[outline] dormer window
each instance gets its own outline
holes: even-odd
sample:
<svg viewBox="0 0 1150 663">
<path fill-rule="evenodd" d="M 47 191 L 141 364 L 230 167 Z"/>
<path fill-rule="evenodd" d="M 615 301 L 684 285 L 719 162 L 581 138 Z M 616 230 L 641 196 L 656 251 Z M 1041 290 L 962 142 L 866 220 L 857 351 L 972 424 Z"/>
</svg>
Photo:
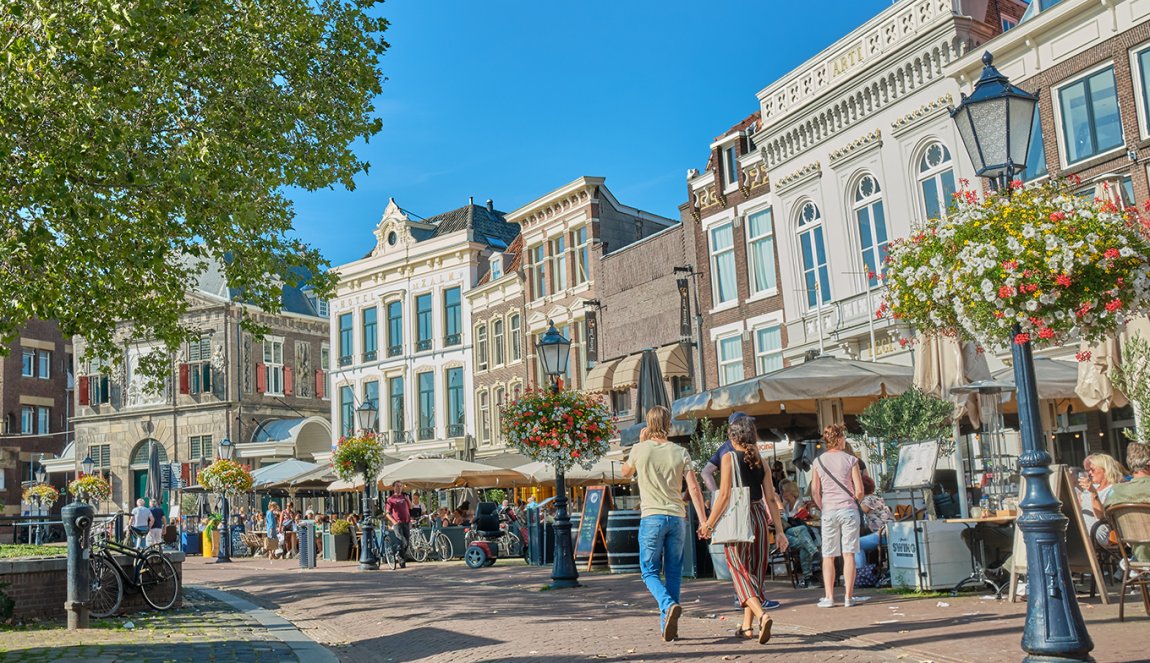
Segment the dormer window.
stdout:
<svg viewBox="0 0 1150 663">
<path fill-rule="evenodd" d="M 738 168 L 736 147 L 733 145 L 722 149 L 723 177 L 724 188 L 728 189 L 735 186 L 738 181 Z"/>
<path fill-rule="evenodd" d="M 503 255 L 498 253 L 492 255 L 490 262 L 490 281 L 495 281 L 503 276 Z"/>
</svg>

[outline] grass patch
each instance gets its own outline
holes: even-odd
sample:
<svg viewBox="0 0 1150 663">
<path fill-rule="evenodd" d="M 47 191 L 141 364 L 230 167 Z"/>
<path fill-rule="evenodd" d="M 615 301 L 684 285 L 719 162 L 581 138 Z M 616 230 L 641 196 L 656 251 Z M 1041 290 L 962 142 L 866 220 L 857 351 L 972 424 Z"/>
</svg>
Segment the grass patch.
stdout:
<svg viewBox="0 0 1150 663">
<path fill-rule="evenodd" d="M 36 545 L 26 544 L 9 544 L 0 546 L 0 559 L 7 559 L 33 557 L 64 557 L 67 553 L 66 548 L 61 546 Z"/>
</svg>

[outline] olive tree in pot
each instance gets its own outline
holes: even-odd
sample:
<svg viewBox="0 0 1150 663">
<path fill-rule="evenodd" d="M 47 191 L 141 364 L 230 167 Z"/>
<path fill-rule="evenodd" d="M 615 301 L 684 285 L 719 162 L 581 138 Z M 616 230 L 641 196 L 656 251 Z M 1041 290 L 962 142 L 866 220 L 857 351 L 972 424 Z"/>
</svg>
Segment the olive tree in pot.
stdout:
<svg viewBox="0 0 1150 663">
<path fill-rule="evenodd" d="M 1132 441 L 1150 444 L 1150 341 L 1137 334 L 1126 342 L 1123 348 L 1121 365 L 1113 372 L 1115 386 L 1127 397 L 1135 411 L 1135 428 L 1124 430 L 1125 435 Z"/>
<path fill-rule="evenodd" d="M 953 404 L 928 394 L 915 387 L 896 397 L 881 399 L 869 405 L 857 419 L 864 434 L 861 442 L 867 453 L 867 460 L 872 466 L 882 468 L 882 489 L 889 490 L 893 481 L 900 448 L 904 444 L 933 440 L 940 440 L 940 457 L 953 452 L 953 441 L 950 437 L 954 408 Z"/>
</svg>

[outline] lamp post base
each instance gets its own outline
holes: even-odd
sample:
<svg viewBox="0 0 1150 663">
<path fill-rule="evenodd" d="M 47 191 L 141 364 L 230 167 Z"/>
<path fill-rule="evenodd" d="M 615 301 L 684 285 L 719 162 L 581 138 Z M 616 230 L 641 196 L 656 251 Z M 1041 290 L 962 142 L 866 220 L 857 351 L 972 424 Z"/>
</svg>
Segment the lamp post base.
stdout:
<svg viewBox="0 0 1150 663">
<path fill-rule="evenodd" d="M 553 567 L 551 589 L 562 589 L 580 587 L 578 580 L 578 572 L 575 565 L 571 531 L 571 524 L 567 509 L 568 500 L 566 494 L 564 475 L 563 471 L 556 471 L 556 511 L 555 534 L 556 539 L 555 558 Z"/>
<path fill-rule="evenodd" d="M 361 528 L 360 556 L 359 561 L 358 570 L 363 571 L 373 571 L 379 569 L 379 561 L 373 553 L 374 533 L 374 528 L 371 524 L 365 523 Z"/>
<path fill-rule="evenodd" d="M 229 521 L 230 517 L 229 508 L 229 500 L 225 495 L 222 499 L 222 520 L 219 531 L 219 539 L 216 563 L 231 563 L 230 554 L 228 543 L 230 539 L 230 528 Z"/>
</svg>

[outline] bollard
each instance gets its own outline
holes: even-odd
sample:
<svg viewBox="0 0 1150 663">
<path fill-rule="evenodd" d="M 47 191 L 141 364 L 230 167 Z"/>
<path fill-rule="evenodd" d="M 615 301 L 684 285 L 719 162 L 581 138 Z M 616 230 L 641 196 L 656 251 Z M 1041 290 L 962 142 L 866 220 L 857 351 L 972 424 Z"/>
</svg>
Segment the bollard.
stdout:
<svg viewBox="0 0 1150 663">
<path fill-rule="evenodd" d="M 88 603 L 90 599 L 89 559 L 90 555 L 90 530 L 95 513 L 94 507 L 78 501 L 62 507 L 62 518 L 67 537 L 67 598 L 64 606 L 67 614 L 67 626 L 68 630 L 86 629 L 89 625 Z"/>
</svg>

